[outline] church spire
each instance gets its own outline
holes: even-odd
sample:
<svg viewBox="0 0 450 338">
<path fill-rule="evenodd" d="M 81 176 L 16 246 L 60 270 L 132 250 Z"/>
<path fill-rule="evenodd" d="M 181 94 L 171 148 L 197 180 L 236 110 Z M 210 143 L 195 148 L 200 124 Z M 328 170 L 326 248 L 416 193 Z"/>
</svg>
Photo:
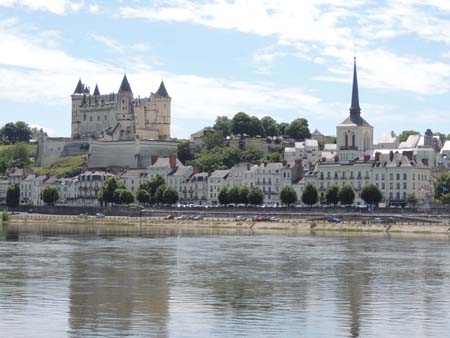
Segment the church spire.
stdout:
<svg viewBox="0 0 450 338">
<path fill-rule="evenodd" d="M 125 73 L 121 84 L 121 85 L 119 89 L 119 93 L 122 92 L 127 92 L 132 93 L 132 91 L 129 82 L 128 82 L 126 74 Z"/>
<path fill-rule="evenodd" d="M 356 58 L 355 56 L 354 61 L 353 83 L 352 90 L 352 95 L 350 111 L 350 117 L 351 119 L 354 123 L 359 124 L 361 119 L 360 115 L 361 113 L 361 109 L 359 103 L 358 81 L 357 80 Z"/>
<path fill-rule="evenodd" d="M 163 81 L 162 80 L 159 88 L 156 93 L 157 94 L 160 96 L 165 97 L 169 97 L 169 95 L 167 91 Z"/>
</svg>

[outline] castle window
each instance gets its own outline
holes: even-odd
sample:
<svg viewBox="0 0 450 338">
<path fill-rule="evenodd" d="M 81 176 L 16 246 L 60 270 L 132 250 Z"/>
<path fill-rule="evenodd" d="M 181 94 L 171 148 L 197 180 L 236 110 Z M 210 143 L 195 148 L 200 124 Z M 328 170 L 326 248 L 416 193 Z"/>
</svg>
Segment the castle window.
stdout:
<svg viewBox="0 0 450 338">
<path fill-rule="evenodd" d="M 90 117 L 90 121 L 93 121 L 93 119 L 91 115 Z"/>
<path fill-rule="evenodd" d="M 100 116 L 97 116 L 97 120 L 100 121 Z"/>
<path fill-rule="evenodd" d="M 86 114 L 83 114 L 83 120 L 86 121 Z"/>
<path fill-rule="evenodd" d="M 105 122 L 107 119 L 107 115 L 105 115 L 104 118 Z"/>
</svg>

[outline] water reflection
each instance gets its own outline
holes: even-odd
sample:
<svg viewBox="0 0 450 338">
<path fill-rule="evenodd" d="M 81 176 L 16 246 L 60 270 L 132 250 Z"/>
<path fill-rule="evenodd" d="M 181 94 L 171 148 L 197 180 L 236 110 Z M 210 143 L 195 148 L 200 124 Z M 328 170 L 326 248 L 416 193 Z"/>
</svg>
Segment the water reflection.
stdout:
<svg viewBox="0 0 450 338">
<path fill-rule="evenodd" d="M 450 330 L 450 252 L 447 241 L 385 239 L 381 238 L 269 236 L 185 236 L 109 237 L 83 234 L 58 235 L 41 232 L 10 232 L 3 229 L 0 241 L 0 331 L 3 336 L 62 337 L 66 336 L 77 337 L 95 336 L 110 337 L 135 336 L 168 337 L 291 337 L 295 336 L 318 337 L 389 337 L 408 336 L 445 337 Z"/>
</svg>

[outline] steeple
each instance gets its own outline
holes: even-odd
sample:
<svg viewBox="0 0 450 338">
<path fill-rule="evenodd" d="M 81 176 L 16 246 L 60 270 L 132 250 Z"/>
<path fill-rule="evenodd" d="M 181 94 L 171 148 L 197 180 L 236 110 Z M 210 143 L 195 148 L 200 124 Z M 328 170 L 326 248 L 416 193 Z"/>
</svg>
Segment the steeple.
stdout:
<svg viewBox="0 0 450 338">
<path fill-rule="evenodd" d="M 96 96 L 100 96 L 100 94 L 99 89 L 97 84 L 96 84 L 93 95 Z"/>
<path fill-rule="evenodd" d="M 81 83 L 81 78 L 80 78 L 75 89 L 74 94 L 83 94 L 84 91 L 82 81 Z"/>
<path fill-rule="evenodd" d="M 359 125 L 361 122 L 361 109 L 359 103 L 359 97 L 358 86 L 357 77 L 356 60 L 356 56 L 354 59 L 353 86 L 352 87 L 352 95 L 350 111 L 350 119 L 355 123 Z"/>
<path fill-rule="evenodd" d="M 166 89 L 163 81 L 162 80 L 159 88 L 156 93 L 158 95 L 164 97 L 169 97 L 169 95 Z"/>
<path fill-rule="evenodd" d="M 127 92 L 132 93 L 132 91 L 129 82 L 128 82 L 126 74 L 125 73 L 121 84 L 119 89 L 119 93 L 122 92 Z"/>
</svg>

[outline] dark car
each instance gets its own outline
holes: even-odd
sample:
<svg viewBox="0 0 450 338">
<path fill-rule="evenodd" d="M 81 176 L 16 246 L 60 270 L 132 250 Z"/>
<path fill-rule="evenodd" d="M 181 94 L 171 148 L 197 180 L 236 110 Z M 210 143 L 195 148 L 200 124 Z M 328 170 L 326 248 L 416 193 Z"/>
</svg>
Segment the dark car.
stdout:
<svg viewBox="0 0 450 338">
<path fill-rule="evenodd" d="M 169 220 L 174 219 L 174 215 L 170 214 L 169 214 L 165 216 L 164 219 Z"/>
<path fill-rule="evenodd" d="M 336 217 L 330 217 L 326 220 L 329 222 L 334 223 L 340 223 L 341 221 L 342 220 Z"/>
<path fill-rule="evenodd" d="M 378 217 L 373 217 L 375 218 L 370 219 L 370 222 L 374 224 L 379 224 L 383 222 L 383 219 L 382 219 Z"/>
<path fill-rule="evenodd" d="M 267 216 L 258 216 L 256 219 L 257 222 L 265 222 L 269 220 Z"/>
</svg>

